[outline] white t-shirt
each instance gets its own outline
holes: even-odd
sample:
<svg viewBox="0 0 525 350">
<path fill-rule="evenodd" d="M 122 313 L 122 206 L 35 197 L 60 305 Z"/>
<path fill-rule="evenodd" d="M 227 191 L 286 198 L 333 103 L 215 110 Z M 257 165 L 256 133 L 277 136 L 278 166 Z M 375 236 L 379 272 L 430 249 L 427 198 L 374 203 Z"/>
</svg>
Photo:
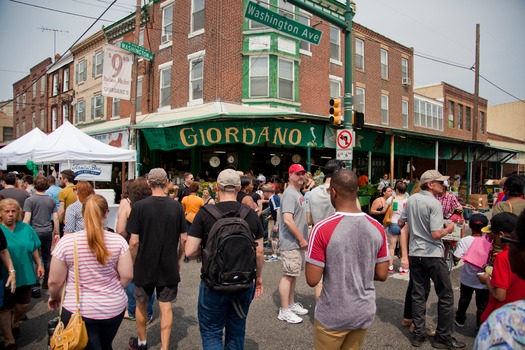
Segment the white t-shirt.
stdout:
<svg viewBox="0 0 525 350">
<path fill-rule="evenodd" d="M 392 195 L 392 197 L 388 198 L 387 203 L 388 205 L 392 205 L 392 223 L 398 224 L 397 223 L 402 213 L 406 206 L 406 203 L 408 199 L 408 195 L 404 195 L 406 196 L 402 199 L 401 196 L 396 197 L 395 199 Z"/>
<path fill-rule="evenodd" d="M 479 289 L 487 289 L 486 285 L 483 284 L 478 280 L 477 275 L 478 272 L 483 272 L 483 270 L 476 267 L 468 263 L 464 263 L 461 275 L 461 283 L 469 287 Z M 458 258 L 462 258 L 476 237 L 472 236 L 466 236 L 459 241 L 455 251 L 454 252 L 454 256 Z"/>
</svg>

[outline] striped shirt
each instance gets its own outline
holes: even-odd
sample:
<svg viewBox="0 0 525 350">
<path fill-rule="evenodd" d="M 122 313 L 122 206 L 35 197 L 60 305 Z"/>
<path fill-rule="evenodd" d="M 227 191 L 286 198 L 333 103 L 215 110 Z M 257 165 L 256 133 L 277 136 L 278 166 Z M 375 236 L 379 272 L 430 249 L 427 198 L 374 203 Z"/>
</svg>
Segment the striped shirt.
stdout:
<svg viewBox="0 0 525 350">
<path fill-rule="evenodd" d="M 117 269 L 119 257 L 130 249 L 124 238 L 117 234 L 105 231 L 104 236 L 105 244 L 111 255 L 108 259 L 105 266 L 98 263 L 95 254 L 89 249 L 85 231 L 77 232 L 77 243 L 79 267 L 80 295 L 81 312 L 82 316 L 93 319 L 107 319 L 118 316 L 127 307 L 127 297 L 125 291 L 120 282 Z M 68 269 L 65 300 L 63 304 L 64 308 L 71 312 L 76 312 L 76 297 L 74 263 L 74 235 L 70 234 L 60 239 L 52 254 L 55 258 L 66 263 Z"/>
</svg>

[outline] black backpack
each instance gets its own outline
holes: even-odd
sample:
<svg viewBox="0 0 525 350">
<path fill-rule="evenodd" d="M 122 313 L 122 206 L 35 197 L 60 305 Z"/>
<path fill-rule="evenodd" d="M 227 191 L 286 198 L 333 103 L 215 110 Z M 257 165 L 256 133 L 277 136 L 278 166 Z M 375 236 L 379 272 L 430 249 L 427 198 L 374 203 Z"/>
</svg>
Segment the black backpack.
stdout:
<svg viewBox="0 0 525 350">
<path fill-rule="evenodd" d="M 203 248 L 202 253 L 202 278 L 208 287 L 217 292 L 232 293 L 243 291 L 251 287 L 256 276 L 256 248 L 257 244 L 251 231 L 248 224 L 245 219 L 250 212 L 250 208 L 244 205 L 241 206 L 236 216 L 225 216 L 223 212 L 214 205 L 207 205 L 202 207 L 216 219 L 207 237 L 206 244 Z"/>
</svg>

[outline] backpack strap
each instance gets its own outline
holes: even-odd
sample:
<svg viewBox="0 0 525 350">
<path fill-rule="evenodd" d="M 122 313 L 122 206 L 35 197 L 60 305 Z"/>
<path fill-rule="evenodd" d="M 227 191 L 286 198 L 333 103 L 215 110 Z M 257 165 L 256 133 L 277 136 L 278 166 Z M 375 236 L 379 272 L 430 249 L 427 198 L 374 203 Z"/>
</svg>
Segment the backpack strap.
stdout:
<svg viewBox="0 0 525 350">
<path fill-rule="evenodd" d="M 245 220 L 246 220 L 246 218 L 252 209 L 251 210 L 248 206 L 241 204 L 241 206 L 238 213 L 239 214 L 238 216 Z"/>
<path fill-rule="evenodd" d="M 218 209 L 215 205 L 206 205 L 202 207 L 218 221 L 218 220 L 222 218 L 224 214 L 223 213 L 222 211 Z"/>
</svg>

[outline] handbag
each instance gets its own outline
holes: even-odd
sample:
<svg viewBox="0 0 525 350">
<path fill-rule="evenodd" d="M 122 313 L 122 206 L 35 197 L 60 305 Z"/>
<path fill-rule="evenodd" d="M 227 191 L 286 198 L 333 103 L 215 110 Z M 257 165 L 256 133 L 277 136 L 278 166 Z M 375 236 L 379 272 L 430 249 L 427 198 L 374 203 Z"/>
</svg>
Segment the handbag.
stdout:
<svg viewBox="0 0 525 350">
<path fill-rule="evenodd" d="M 389 226 L 391 225 L 392 221 L 392 205 L 389 205 L 389 206 L 385 214 L 383 221 L 383 225 L 388 227 Z"/>
<path fill-rule="evenodd" d="M 481 269 L 486 265 L 492 248 L 492 243 L 491 239 L 486 234 L 481 237 L 476 237 L 471 244 L 463 256 L 463 261 Z"/>
<path fill-rule="evenodd" d="M 77 247 L 76 233 L 74 233 L 74 264 L 77 310 L 72 315 L 66 327 L 60 319 L 57 325 L 54 332 L 50 339 L 50 349 L 55 350 L 80 350 L 86 348 L 88 341 L 88 333 L 84 322 L 80 313 L 79 282 Z M 62 291 L 62 302 L 63 304 L 65 293 L 65 285 Z M 62 313 L 63 305 L 61 305 L 59 318 Z"/>
</svg>

